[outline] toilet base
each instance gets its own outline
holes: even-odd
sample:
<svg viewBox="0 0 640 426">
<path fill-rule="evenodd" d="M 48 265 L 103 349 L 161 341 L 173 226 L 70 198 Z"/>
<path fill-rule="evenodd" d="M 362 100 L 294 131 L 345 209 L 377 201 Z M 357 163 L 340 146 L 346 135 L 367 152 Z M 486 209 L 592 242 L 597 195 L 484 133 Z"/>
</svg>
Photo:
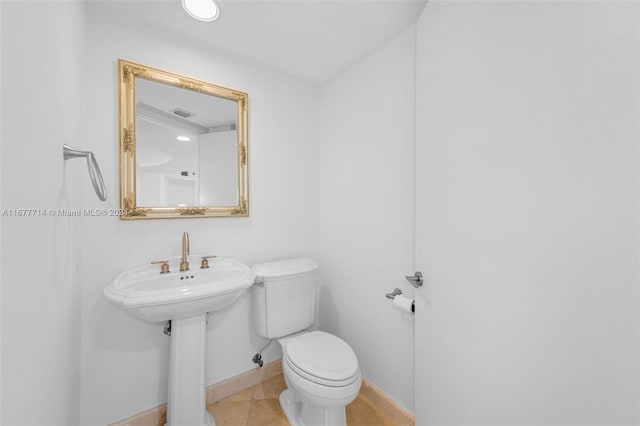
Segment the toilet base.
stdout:
<svg viewBox="0 0 640 426">
<path fill-rule="evenodd" d="M 294 403 L 292 392 L 288 389 L 286 389 L 280 393 L 279 399 L 280 405 L 288 421 L 291 426 L 301 426 L 298 421 L 299 415 L 299 404 Z"/>
<path fill-rule="evenodd" d="M 346 416 L 345 407 L 316 407 L 295 399 L 292 391 L 287 388 L 280 394 L 279 399 L 280 405 L 291 426 L 346 426 Z"/>
</svg>

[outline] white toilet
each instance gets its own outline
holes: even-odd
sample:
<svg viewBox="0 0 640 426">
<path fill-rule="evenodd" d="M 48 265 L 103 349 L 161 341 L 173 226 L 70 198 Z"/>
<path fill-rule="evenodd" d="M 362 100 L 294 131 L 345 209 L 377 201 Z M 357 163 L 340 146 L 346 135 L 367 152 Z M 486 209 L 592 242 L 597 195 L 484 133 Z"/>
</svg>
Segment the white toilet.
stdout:
<svg viewBox="0 0 640 426">
<path fill-rule="evenodd" d="M 307 258 L 302 258 L 254 265 L 252 269 L 256 277 L 257 284 L 252 287 L 252 303 L 254 327 L 259 336 L 270 339 L 277 339 L 281 346 L 283 355 L 282 362 L 283 373 L 287 387 L 280 395 L 280 404 L 291 426 L 346 426 L 345 406 L 355 399 L 361 386 L 362 378 L 357 358 L 351 347 L 344 340 L 325 332 L 306 330 L 315 322 L 315 284 L 318 267 L 316 262 Z"/>
</svg>

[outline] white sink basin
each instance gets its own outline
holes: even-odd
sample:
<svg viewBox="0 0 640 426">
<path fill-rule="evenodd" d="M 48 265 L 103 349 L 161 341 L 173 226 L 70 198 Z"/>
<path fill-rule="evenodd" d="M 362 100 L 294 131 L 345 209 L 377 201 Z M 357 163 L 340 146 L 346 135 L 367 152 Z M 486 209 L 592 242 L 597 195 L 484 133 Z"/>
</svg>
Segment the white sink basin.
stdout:
<svg viewBox="0 0 640 426">
<path fill-rule="evenodd" d="M 132 268 L 121 273 L 104 290 L 105 296 L 111 301 L 136 317 L 149 321 L 156 322 L 186 318 L 226 308 L 233 304 L 243 291 L 253 284 L 255 276 L 247 266 L 231 258 L 220 258 L 210 259 L 208 269 L 200 269 L 200 256 L 194 255 L 188 257 L 191 270 L 183 272 L 179 272 L 180 257 L 169 258 L 170 273 L 160 274 L 160 266 L 150 264 Z"/>
<path fill-rule="evenodd" d="M 170 272 L 162 274 L 160 265 L 147 264 L 123 271 L 105 288 L 104 293 L 109 300 L 134 316 L 152 322 L 170 321 L 170 353 L 167 402 L 167 426 L 215 426 L 215 421 L 206 409 L 205 361 L 207 326 L 207 313 L 230 307 L 244 291 L 254 283 L 255 276 L 248 267 L 233 259 L 220 257 L 209 260 L 209 268 L 200 269 L 202 255 L 188 256 L 190 271 L 179 272 L 181 257 L 168 258 Z M 182 238 L 182 249 L 184 254 L 188 251 L 189 237 L 185 231 Z"/>
</svg>

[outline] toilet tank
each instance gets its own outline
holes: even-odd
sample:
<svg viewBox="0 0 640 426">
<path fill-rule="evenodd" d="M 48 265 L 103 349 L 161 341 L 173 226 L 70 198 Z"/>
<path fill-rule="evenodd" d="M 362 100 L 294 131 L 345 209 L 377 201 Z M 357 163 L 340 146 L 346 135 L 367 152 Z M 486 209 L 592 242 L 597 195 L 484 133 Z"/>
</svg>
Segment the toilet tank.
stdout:
<svg viewBox="0 0 640 426">
<path fill-rule="evenodd" d="M 307 257 L 253 265 L 252 270 L 256 276 L 256 285 L 252 286 L 252 308 L 254 329 L 259 336 L 270 339 L 281 337 L 301 331 L 311 326 L 315 320 L 315 286 L 318 264 L 313 260 Z"/>
</svg>

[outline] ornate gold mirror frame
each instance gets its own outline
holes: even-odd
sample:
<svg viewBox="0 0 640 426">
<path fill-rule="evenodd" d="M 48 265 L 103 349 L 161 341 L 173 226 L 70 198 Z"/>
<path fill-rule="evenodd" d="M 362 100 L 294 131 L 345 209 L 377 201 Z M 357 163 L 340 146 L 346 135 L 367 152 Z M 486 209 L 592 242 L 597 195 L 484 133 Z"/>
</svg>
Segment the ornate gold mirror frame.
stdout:
<svg viewBox="0 0 640 426">
<path fill-rule="evenodd" d="M 120 159 L 120 207 L 124 213 L 119 217 L 124 220 L 172 218 L 221 217 L 248 216 L 248 160 L 247 137 L 247 93 L 235 90 L 160 69 L 120 59 L 119 63 L 120 135 L 119 139 Z M 237 178 L 237 205 L 208 205 L 142 206 L 138 204 L 136 177 L 136 79 L 144 79 L 182 89 L 236 102 L 237 106 L 236 132 L 237 136 L 237 177 L 229 175 L 229 179 Z"/>
</svg>

